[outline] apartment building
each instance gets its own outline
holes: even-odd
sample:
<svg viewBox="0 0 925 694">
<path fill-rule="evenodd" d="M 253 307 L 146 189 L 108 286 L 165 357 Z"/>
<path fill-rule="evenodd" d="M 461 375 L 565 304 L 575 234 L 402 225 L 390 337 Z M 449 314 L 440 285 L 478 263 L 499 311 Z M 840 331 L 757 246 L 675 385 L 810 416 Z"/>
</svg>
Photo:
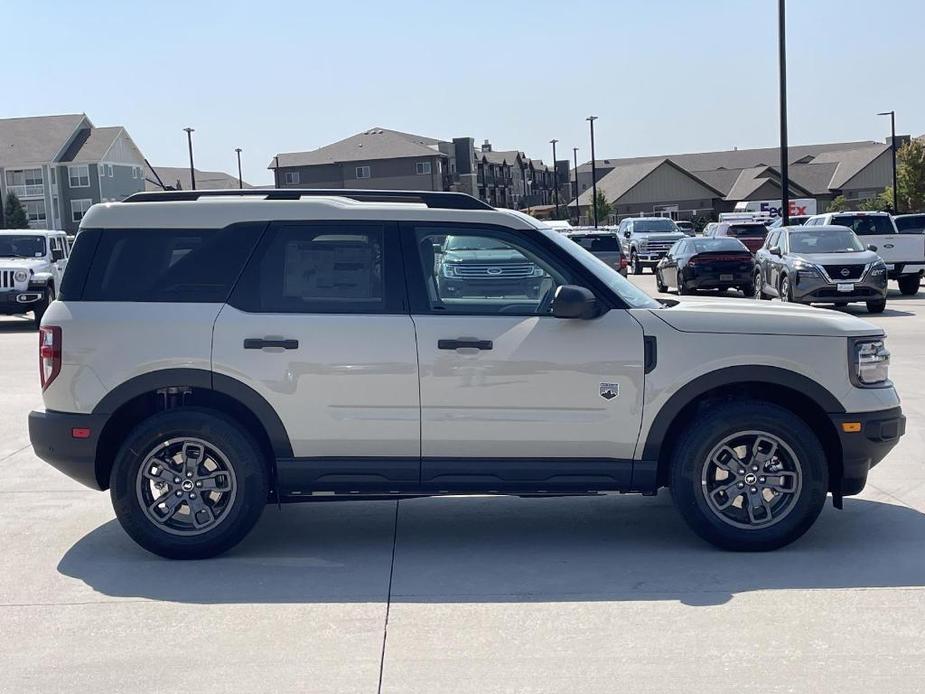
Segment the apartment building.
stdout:
<svg viewBox="0 0 925 694">
<path fill-rule="evenodd" d="M 85 114 L 62 115 L 0 119 L 0 199 L 5 203 L 7 194 L 13 193 L 21 200 L 32 228 L 62 229 L 74 233 L 90 205 L 100 202 L 121 200 L 135 192 L 144 190 L 144 158 L 124 128 L 120 126 L 96 128 Z"/>
</svg>

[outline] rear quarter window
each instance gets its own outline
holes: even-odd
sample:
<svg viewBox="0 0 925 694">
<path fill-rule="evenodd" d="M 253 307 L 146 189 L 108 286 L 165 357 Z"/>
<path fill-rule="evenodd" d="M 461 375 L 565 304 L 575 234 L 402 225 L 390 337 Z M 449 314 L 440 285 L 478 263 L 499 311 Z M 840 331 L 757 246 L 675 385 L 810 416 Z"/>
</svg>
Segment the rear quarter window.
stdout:
<svg viewBox="0 0 925 694">
<path fill-rule="evenodd" d="M 80 298 L 85 301 L 220 303 L 225 301 L 266 225 L 262 223 L 243 223 L 220 229 L 109 229 L 101 230 Z M 82 232 L 75 247 L 75 256 L 81 254 Z M 65 277 L 70 271 L 71 259 Z"/>
</svg>

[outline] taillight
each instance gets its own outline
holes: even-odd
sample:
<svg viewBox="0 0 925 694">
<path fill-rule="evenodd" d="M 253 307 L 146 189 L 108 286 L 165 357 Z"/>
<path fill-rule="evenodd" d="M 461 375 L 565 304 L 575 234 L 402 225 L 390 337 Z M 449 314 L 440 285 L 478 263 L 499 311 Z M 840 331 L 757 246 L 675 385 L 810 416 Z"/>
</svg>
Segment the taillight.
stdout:
<svg viewBox="0 0 925 694">
<path fill-rule="evenodd" d="M 61 366 L 61 354 L 62 332 L 59 326 L 44 326 L 39 329 L 39 359 L 41 386 L 43 391 L 47 388 L 60 372 Z"/>
</svg>

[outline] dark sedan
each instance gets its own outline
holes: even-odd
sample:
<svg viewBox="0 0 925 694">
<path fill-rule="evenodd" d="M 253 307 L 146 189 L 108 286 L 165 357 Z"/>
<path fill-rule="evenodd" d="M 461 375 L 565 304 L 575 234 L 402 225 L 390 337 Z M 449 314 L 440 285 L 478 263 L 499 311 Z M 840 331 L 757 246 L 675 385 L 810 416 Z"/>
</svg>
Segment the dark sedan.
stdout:
<svg viewBox="0 0 925 694">
<path fill-rule="evenodd" d="M 784 227 L 771 231 L 765 244 L 756 254 L 755 297 L 761 299 L 776 297 L 785 302 L 809 303 L 824 303 L 842 306 L 855 302 L 864 302 L 869 312 L 880 313 L 885 309 L 887 292 L 887 268 L 873 246 L 865 247 L 850 228 L 835 225 Z"/>
<path fill-rule="evenodd" d="M 750 297 L 753 293 L 754 259 L 748 248 L 738 239 L 727 237 L 713 238 L 694 238 L 678 241 L 656 267 L 656 285 L 659 292 L 667 292 L 670 287 L 675 287 L 681 295 L 704 289 L 716 289 L 723 291 L 732 288 L 738 289 Z"/>
</svg>

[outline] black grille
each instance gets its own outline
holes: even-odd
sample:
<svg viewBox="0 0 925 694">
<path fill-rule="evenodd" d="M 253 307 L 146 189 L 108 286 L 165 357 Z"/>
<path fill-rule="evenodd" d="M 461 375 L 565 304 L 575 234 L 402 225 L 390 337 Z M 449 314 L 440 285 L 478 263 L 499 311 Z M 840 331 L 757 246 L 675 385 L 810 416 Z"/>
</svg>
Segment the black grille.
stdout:
<svg viewBox="0 0 925 694">
<path fill-rule="evenodd" d="M 857 280 L 861 278 L 865 266 L 858 264 L 841 264 L 837 265 L 825 265 L 824 268 L 831 279 L 836 282 L 842 281 Z"/>
</svg>

